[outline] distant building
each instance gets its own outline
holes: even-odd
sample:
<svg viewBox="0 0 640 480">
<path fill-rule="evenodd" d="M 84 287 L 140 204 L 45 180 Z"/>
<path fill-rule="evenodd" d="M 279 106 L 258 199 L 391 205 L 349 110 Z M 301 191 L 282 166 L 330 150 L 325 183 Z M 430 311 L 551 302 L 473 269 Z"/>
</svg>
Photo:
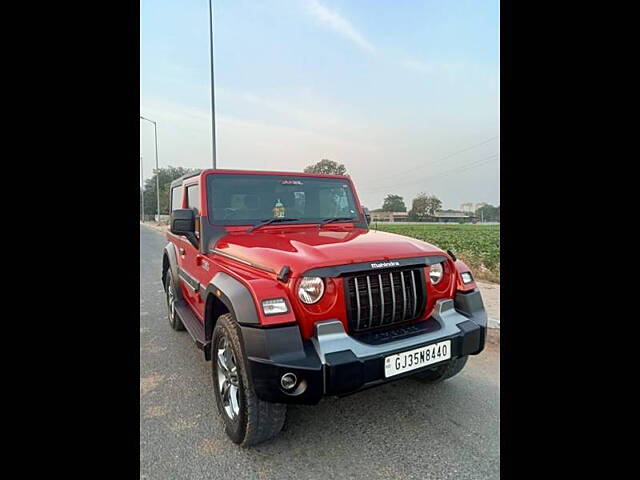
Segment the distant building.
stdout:
<svg viewBox="0 0 640 480">
<path fill-rule="evenodd" d="M 463 211 L 447 210 L 442 210 L 436 212 L 433 218 L 434 221 L 441 222 L 468 222 L 474 219 L 473 215 L 470 215 Z"/>
<path fill-rule="evenodd" d="M 474 213 L 480 208 L 487 205 L 487 203 L 483 202 L 476 203 L 468 202 L 469 203 L 464 203 L 460 205 L 460 211 L 470 213 Z"/>
<path fill-rule="evenodd" d="M 475 212 L 473 205 L 473 203 L 463 203 L 462 205 L 461 203 L 460 209 L 462 212 L 466 212 L 473 213 Z"/>
<path fill-rule="evenodd" d="M 375 211 L 371 211 L 371 217 L 372 221 L 394 222 L 403 221 L 407 221 L 408 217 L 408 212 L 397 212 Z"/>
<path fill-rule="evenodd" d="M 449 222 L 462 223 L 471 222 L 475 221 L 475 216 L 464 212 L 453 210 L 441 210 L 436 212 L 434 216 L 431 216 L 424 219 L 425 222 L 441 222 L 445 223 Z M 371 221 L 388 222 L 392 223 L 397 222 L 404 222 L 409 221 L 408 216 L 408 212 L 395 212 L 373 211 L 371 213 Z"/>
</svg>

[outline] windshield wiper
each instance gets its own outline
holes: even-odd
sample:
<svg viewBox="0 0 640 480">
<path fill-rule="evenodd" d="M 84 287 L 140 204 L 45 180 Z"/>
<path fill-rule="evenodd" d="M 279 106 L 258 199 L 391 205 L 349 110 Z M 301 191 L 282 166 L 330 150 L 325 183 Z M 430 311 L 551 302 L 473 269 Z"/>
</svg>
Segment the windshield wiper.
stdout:
<svg viewBox="0 0 640 480">
<path fill-rule="evenodd" d="M 263 226 L 278 222 L 292 221 L 296 221 L 300 219 L 294 218 L 280 217 L 276 217 L 270 219 L 264 220 L 248 229 L 247 232 L 251 232 Z"/>
<path fill-rule="evenodd" d="M 319 222 L 318 227 L 321 227 L 326 224 L 338 221 L 353 221 L 357 220 L 352 217 L 331 217 L 333 218 L 324 219 L 320 224 Z"/>
</svg>

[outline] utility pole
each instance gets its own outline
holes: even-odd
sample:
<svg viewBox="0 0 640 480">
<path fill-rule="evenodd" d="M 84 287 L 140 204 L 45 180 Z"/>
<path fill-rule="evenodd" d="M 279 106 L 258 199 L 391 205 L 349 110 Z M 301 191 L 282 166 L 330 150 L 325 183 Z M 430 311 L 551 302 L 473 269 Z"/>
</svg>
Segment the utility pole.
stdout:
<svg viewBox="0 0 640 480">
<path fill-rule="evenodd" d="M 154 126 L 155 148 L 156 172 L 156 179 L 157 201 L 157 222 L 160 223 L 160 208 L 159 175 L 158 151 L 157 125 L 154 121 Z"/>
<path fill-rule="evenodd" d="M 143 164 L 143 156 L 140 156 L 140 163 L 141 185 L 141 196 L 142 200 L 141 205 L 141 219 L 143 223 L 144 221 L 144 185 Z"/>
<path fill-rule="evenodd" d="M 212 0 L 209 0 L 209 19 L 210 41 L 210 65 L 211 87 L 211 108 L 212 118 L 211 122 L 212 126 L 212 154 L 213 168 L 216 169 L 216 140 L 215 117 L 215 106 L 214 83 L 214 63 L 213 40 L 213 13 Z"/>
<path fill-rule="evenodd" d="M 154 121 L 140 115 L 140 119 L 148 121 L 154 125 L 155 150 L 156 175 L 157 205 L 157 221 L 160 222 L 160 204 L 159 181 L 159 175 L 158 150 L 157 123 Z"/>
</svg>

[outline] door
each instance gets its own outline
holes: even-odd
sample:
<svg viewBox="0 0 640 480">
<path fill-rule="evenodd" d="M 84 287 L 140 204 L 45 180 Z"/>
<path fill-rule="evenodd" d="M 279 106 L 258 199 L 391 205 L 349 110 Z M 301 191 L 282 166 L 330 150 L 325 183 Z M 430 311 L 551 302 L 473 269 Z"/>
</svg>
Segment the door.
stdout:
<svg viewBox="0 0 640 480">
<path fill-rule="evenodd" d="M 199 249 L 190 242 L 184 237 L 180 237 L 181 241 L 179 247 L 180 280 L 183 287 L 182 292 L 196 315 L 202 322 L 204 311 L 204 304 L 200 290 L 200 277 L 202 276 L 199 272 Z M 200 203 L 200 187 L 196 180 L 197 183 L 185 184 L 185 200 L 186 204 L 185 208 L 190 208 L 194 210 L 196 214 L 196 235 L 199 241 Z"/>
<path fill-rule="evenodd" d="M 186 252 L 186 248 L 190 244 L 186 238 L 182 236 L 174 235 L 170 233 L 171 241 L 175 246 L 178 266 L 178 279 L 174 279 L 178 288 L 182 292 L 182 297 L 188 300 L 190 292 L 186 286 L 181 274 L 184 267 L 185 269 L 184 263 Z M 178 185 L 172 189 L 170 198 L 171 202 L 170 207 L 170 211 L 185 208 L 184 189 L 182 185 Z"/>
</svg>

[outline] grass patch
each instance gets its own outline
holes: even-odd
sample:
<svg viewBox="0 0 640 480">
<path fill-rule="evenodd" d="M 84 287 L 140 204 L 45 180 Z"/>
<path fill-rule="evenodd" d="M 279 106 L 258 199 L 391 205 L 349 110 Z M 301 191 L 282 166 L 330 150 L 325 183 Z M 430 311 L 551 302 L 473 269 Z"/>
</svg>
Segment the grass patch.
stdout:
<svg viewBox="0 0 640 480">
<path fill-rule="evenodd" d="M 430 243 L 444 250 L 449 249 L 472 269 L 476 278 L 499 283 L 500 271 L 500 225 L 448 225 L 444 224 L 440 225 L 429 224 L 421 225 L 404 225 L 400 223 L 392 223 L 378 222 L 377 226 L 378 230 L 404 235 Z M 375 222 L 371 227 L 375 228 Z"/>
</svg>

